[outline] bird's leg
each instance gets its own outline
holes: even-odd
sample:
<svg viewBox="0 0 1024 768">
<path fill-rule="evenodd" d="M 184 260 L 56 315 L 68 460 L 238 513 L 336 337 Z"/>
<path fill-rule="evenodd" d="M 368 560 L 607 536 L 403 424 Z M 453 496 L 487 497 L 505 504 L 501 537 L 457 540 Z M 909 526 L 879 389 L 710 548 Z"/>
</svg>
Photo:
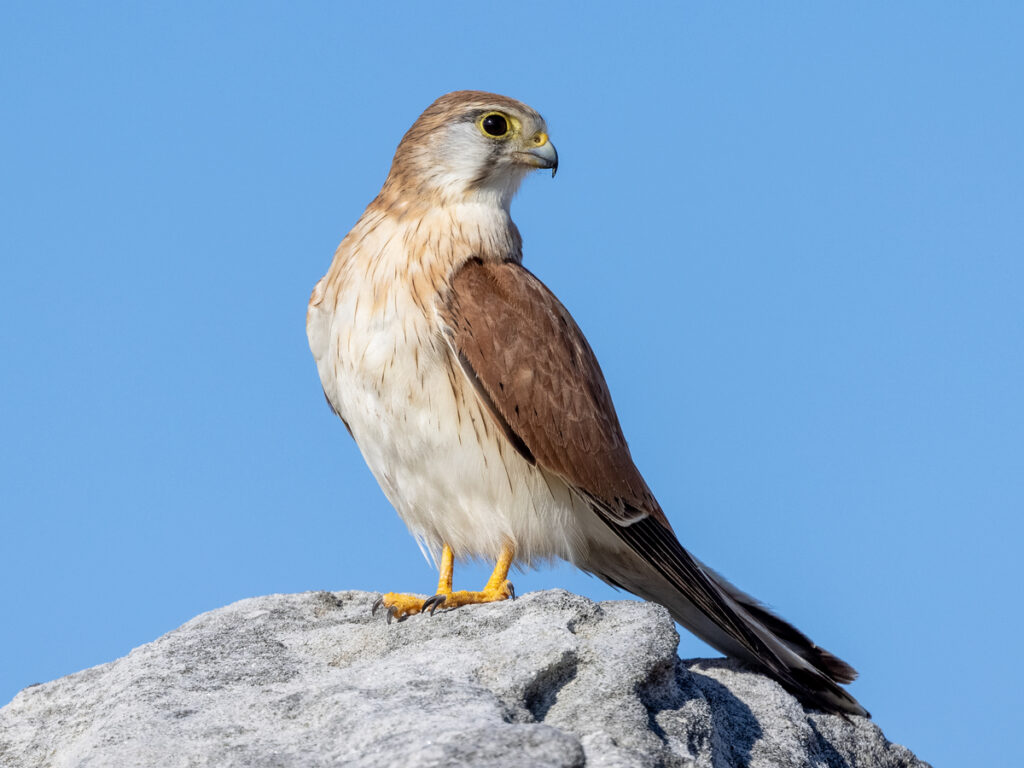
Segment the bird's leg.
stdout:
<svg viewBox="0 0 1024 768">
<path fill-rule="evenodd" d="M 506 578 L 514 556 L 514 548 L 507 544 L 503 546 L 494 570 L 483 590 L 477 592 L 469 591 L 452 592 L 452 585 L 454 558 L 451 548 L 445 543 L 442 552 L 437 593 L 425 601 L 421 596 L 401 593 L 386 593 L 374 603 L 373 612 L 383 606 L 386 610 L 389 624 L 393 618 L 402 619 L 429 609 L 431 615 L 438 607 L 451 608 L 469 604 L 492 602 L 515 597 L 513 585 Z"/>
<path fill-rule="evenodd" d="M 394 618 L 402 619 L 407 616 L 416 614 L 428 608 L 427 602 L 421 596 L 401 593 L 386 593 L 373 604 L 373 613 L 382 606 L 386 608 L 388 623 Z M 450 594 L 452 590 L 453 566 L 454 559 L 452 549 L 444 543 L 441 560 L 437 594 Z"/>
<path fill-rule="evenodd" d="M 453 557 L 450 548 L 445 546 L 442 557 L 441 572 L 437 593 L 423 604 L 422 609 L 429 610 L 431 614 L 438 608 L 453 608 L 469 604 L 494 602 L 516 597 L 513 586 L 507 578 L 508 572 L 515 555 L 515 549 L 507 542 L 502 548 L 493 572 L 482 591 L 452 591 L 452 569 Z"/>
<path fill-rule="evenodd" d="M 438 585 L 436 594 L 450 594 L 452 591 L 454 557 L 451 548 L 445 543 L 443 547 Z"/>
</svg>

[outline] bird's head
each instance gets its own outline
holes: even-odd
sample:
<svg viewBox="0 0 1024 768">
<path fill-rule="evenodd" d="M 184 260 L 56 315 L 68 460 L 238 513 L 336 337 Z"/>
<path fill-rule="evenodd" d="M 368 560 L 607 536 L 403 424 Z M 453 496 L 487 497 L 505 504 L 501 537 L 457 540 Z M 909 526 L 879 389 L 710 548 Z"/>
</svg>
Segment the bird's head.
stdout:
<svg viewBox="0 0 1024 768">
<path fill-rule="evenodd" d="M 498 204 L 507 209 L 523 178 L 534 169 L 551 169 L 553 176 L 558 166 L 557 152 L 548 137 L 544 120 L 537 112 L 521 102 L 499 95 L 476 91 L 457 91 L 442 96 L 426 109 L 404 136 L 397 149 L 383 194 L 410 202 L 414 200 L 443 205 L 462 202 L 481 202 Z"/>
</svg>

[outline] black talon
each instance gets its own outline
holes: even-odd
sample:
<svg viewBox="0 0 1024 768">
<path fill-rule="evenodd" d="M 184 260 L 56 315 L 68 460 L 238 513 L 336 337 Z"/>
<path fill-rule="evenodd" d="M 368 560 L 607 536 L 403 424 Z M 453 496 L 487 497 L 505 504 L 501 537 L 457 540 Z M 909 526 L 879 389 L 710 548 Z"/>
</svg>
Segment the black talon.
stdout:
<svg viewBox="0 0 1024 768">
<path fill-rule="evenodd" d="M 383 597 L 378 597 L 375 601 L 372 606 L 371 615 L 375 615 L 377 611 L 383 603 Z"/>
<path fill-rule="evenodd" d="M 429 611 L 430 615 L 434 615 L 435 610 L 445 602 L 446 596 L 442 594 L 436 594 L 425 601 L 421 610 Z"/>
<path fill-rule="evenodd" d="M 516 600 L 516 595 L 514 585 L 510 584 L 509 585 L 510 599 L 514 601 Z"/>
<path fill-rule="evenodd" d="M 387 623 L 390 625 L 393 619 L 397 612 L 396 606 L 389 606 L 387 614 Z"/>
</svg>

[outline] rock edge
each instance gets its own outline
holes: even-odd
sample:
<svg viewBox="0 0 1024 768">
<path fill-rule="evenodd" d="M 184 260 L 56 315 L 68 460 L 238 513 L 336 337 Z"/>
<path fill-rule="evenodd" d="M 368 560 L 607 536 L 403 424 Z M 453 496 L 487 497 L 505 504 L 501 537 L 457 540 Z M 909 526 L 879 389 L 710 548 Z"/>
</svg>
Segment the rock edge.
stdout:
<svg viewBox="0 0 1024 768">
<path fill-rule="evenodd" d="M 594 602 L 561 590 L 530 593 L 513 602 L 468 607 L 389 624 L 369 613 L 377 592 L 325 592 L 257 597 L 208 612 L 120 659 L 20 692 L 0 713 L 0 767 L 200 766 L 317 768 L 329 766 L 709 766 L 803 766 L 908 768 L 926 765 L 904 747 L 890 743 L 871 720 L 809 712 L 774 681 L 725 658 L 682 661 L 676 655 L 678 636 L 668 612 L 656 604 L 631 601 Z"/>
</svg>

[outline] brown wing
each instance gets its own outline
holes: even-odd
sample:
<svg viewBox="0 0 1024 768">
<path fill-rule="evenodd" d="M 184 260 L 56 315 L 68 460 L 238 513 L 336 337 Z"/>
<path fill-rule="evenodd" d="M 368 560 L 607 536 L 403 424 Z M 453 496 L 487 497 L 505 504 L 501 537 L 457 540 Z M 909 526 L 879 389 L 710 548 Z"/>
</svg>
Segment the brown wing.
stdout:
<svg viewBox="0 0 1024 768">
<path fill-rule="evenodd" d="M 467 375 L 511 442 L 527 460 L 561 476 L 620 525 L 651 514 L 667 524 L 655 499 L 633 463 L 599 364 L 578 326 L 556 297 L 530 272 L 516 263 L 486 264 L 473 259 L 455 273 L 442 314 L 451 345 Z"/>
<path fill-rule="evenodd" d="M 842 676 L 818 659 L 821 651 L 793 629 L 811 650 L 799 650 L 816 661 L 814 672 L 789 667 L 737 606 L 679 543 L 658 504 L 632 460 L 600 367 L 581 330 L 555 296 L 530 272 L 515 262 L 496 263 L 468 262 L 454 275 L 441 313 L 448 341 L 462 368 L 499 426 L 524 458 L 565 479 L 574 490 L 588 499 L 602 520 L 691 603 L 748 651 L 749 655 L 793 691 L 826 710 L 836 710 L 835 700 L 852 702 L 846 711 L 864 711 L 826 675 Z M 769 613 L 770 619 L 791 628 Z M 685 615 L 675 617 L 686 624 Z"/>
</svg>

